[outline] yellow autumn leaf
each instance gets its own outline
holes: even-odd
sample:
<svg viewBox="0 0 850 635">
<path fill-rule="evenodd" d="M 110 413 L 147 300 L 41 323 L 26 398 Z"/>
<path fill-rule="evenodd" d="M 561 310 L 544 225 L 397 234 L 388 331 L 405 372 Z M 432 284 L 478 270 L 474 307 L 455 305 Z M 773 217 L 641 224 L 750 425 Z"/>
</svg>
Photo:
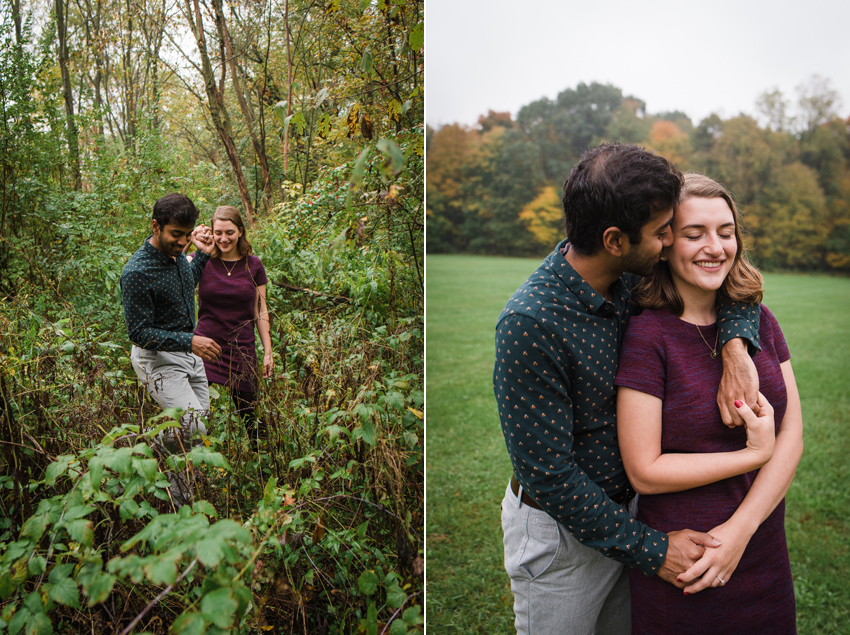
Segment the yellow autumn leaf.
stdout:
<svg viewBox="0 0 850 635">
<path fill-rule="evenodd" d="M 408 407 L 408 410 L 415 416 L 419 419 L 424 419 L 424 413 L 411 407 Z"/>
</svg>

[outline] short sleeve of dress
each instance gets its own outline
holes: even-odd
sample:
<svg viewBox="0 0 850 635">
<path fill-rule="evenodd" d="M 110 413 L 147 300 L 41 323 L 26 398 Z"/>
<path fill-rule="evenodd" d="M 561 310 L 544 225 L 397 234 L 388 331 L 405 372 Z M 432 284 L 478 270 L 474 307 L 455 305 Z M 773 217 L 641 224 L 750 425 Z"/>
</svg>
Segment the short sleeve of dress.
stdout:
<svg viewBox="0 0 850 635">
<path fill-rule="evenodd" d="M 251 263 L 250 270 L 251 270 L 253 279 L 256 286 L 268 285 L 268 279 L 263 265 L 259 257 L 253 256 L 249 256 Z"/>
<path fill-rule="evenodd" d="M 763 333 L 770 333 L 772 338 L 773 344 L 778 360 L 780 364 L 790 359 L 790 352 L 783 333 L 775 316 L 765 305 L 761 305 L 760 330 Z"/>
<path fill-rule="evenodd" d="M 664 348 L 662 334 L 657 315 L 654 311 L 645 311 L 644 313 L 631 319 L 621 347 L 618 372 L 614 385 L 626 387 L 651 395 L 663 400 L 665 396 L 666 374 L 666 356 Z"/>
</svg>

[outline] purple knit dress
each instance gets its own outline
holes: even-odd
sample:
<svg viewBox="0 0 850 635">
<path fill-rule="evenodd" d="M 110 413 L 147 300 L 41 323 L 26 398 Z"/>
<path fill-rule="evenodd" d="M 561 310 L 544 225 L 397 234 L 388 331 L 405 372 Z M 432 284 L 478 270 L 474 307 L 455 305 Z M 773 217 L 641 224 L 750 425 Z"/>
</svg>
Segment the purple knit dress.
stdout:
<svg viewBox="0 0 850 635">
<path fill-rule="evenodd" d="M 256 392 L 258 376 L 254 329 L 256 288 L 268 282 L 263 265 L 258 257 L 250 255 L 245 258 L 232 262 L 224 262 L 219 258 L 213 258 L 206 265 L 198 287 L 199 315 L 195 333 L 212 339 L 222 347 L 222 356 L 217 362 L 203 361 L 208 382 L 227 386 L 241 391 Z"/>
<path fill-rule="evenodd" d="M 647 576 L 634 568 L 630 572 L 633 635 L 668 634 L 780 635 L 796 633 L 794 592 L 784 527 L 784 499 L 753 535 L 737 567 L 725 586 L 709 588 L 690 596 L 657 576 Z M 622 345 L 619 369 L 616 383 L 663 399 L 662 428 L 662 453 L 700 453 L 734 451 L 746 446 L 745 428 L 728 429 L 722 422 L 715 400 L 722 372 L 722 359 L 711 360 L 707 343 L 714 344 L 717 332 L 716 325 L 699 327 L 681 320 L 668 311 L 647 310 L 632 319 Z M 639 496 L 637 519 L 664 533 L 689 528 L 705 533 L 728 520 L 746 497 L 758 470 L 683 492 Z M 760 389 L 774 409 L 777 432 L 787 409 L 787 396 L 780 364 L 791 357 L 775 316 L 762 305 L 760 323 L 760 351 L 754 358 L 760 381 Z"/>
</svg>

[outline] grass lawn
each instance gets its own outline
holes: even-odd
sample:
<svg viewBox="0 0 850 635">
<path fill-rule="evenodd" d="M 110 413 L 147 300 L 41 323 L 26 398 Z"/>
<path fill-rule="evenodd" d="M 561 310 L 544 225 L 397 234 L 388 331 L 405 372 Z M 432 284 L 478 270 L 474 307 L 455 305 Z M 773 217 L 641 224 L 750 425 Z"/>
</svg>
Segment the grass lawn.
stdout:
<svg viewBox="0 0 850 635">
<path fill-rule="evenodd" d="M 427 523 L 427 627 L 434 633 L 508 633 L 513 631 L 512 596 L 502 560 L 500 505 L 511 470 L 501 433 L 492 388 L 492 373 L 495 321 L 510 295 L 539 264 L 539 260 L 457 256 L 427 256 L 426 304 L 427 463 L 426 468 Z M 787 533 L 797 596 L 798 630 L 801 635 L 850 634 L 850 431 L 850 280 L 838 277 L 767 274 L 765 302 L 777 316 L 787 339 L 802 400 L 805 452 L 788 497 Z"/>
</svg>

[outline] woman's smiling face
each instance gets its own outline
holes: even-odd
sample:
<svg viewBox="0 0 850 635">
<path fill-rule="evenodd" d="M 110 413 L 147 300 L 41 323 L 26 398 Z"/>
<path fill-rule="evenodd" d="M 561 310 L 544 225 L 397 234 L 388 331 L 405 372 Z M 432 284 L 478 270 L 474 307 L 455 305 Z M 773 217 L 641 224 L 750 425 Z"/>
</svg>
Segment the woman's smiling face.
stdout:
<svg viewBox="0 0 850 635">
<path fill-rule="evenodd" d="M 220 251 L 222 256 L 231 256 L 237 254 L 236 247 L 238 243 L 238 239 L 242 236 L 242 233 L 232 221 L 216 219 L 213 224 L 213 234 L 214 240 Z"/>
<path fill-rule="evenodd" d="M 691 197 L 682 202 L 676 210 L 672 225 L 674 242 L 666 251 L 673 279 L 681 293 L 687 290 L 716 291 L 722 284 L 734 264 L 738 246 L 735 231 L 735 219 L 732 211 L 724 198 L 705 198 Z"/>
</svg>

